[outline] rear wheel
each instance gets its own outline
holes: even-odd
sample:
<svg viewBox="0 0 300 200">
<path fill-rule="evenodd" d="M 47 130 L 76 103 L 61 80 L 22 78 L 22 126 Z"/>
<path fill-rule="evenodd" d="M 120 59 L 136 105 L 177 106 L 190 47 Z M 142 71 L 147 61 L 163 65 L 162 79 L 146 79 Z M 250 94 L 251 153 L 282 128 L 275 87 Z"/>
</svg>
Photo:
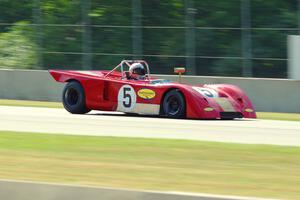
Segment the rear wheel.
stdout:
<svg viewBox="0 0 300 200">
<path fill-rule="evenodd" d="M 170 118 L 185 118 L 186 116 L 186 105 L 184 97 L 181 92 L 180 92 L 177 90 L 170 90 L 165 96 L 163 100 L 162 107 L 163 107 L 162 109 L 163 115 L 164 115 Z"/>
<path fill-rule="evenodd" d="M 75 114 L 84 114 L 90 111 L 90 110 L 86 108 L 85 97 L 84 89 L 83 88 L 79 82 L 74 81 L 67 83 L 63 91 L 63 98 L 62 96 L 64 108 L 69 112 Z"/>
</svg>

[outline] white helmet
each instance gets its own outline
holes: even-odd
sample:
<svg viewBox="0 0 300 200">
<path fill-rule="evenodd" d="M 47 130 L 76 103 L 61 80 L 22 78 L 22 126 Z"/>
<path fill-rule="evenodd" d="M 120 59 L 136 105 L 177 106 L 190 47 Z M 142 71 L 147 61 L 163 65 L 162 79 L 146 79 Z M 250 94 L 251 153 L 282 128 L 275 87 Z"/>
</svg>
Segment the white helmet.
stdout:
<svg viewBox="0 0 300 200">
<path fill-rule="evenodd" d="M 134 75 L 145 76 L 146 73 L 145 70 L 144 66 L 140 63 L 134 63 L 130 66 L 129 71 L 131 75 Z"/>
</svg>

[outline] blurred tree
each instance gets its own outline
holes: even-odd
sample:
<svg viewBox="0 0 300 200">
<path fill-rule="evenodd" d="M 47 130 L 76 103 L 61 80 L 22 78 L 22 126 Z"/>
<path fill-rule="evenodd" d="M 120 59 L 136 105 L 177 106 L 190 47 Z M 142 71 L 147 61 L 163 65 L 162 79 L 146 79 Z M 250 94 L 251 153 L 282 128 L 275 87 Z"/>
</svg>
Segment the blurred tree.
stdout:
<svg viewBox="0 0 300 200">
<path fill-rule="evenodd" d="M 116 0 L 107 1 L 103 0 L 92 0 L 92 9 L 89 15 L 93 24 L 97 26 L 92 27 L 92 38 L 93 36 L 92 46 L 93 52 L 100 55 L 93 55 L 93 69 L 108 69 L 115 65 L 119 63 L 121 59 L 132 59 L 132 56 L 116 56 L 102 55 L 103 53 L 112 54 L 132 54 L 132 29 L 127 26 L 131 26 L 132 15 L 131 0 L 124 0 L 120 1 Z M 111 26 L 124 26 L 122 27 L 109 27 Z"/>
<path fill-rule="evenodd" d="M 81 0 L 41 0 L 42 24 L 40 33 L 33 32 L 30 27 L 16 26 L 17 22 L 24 21 L 33 23 L 33 0 L 0 0 L 1 15 L 0 19 L 1 53 L 1 65 L 7 57 L 8 48 L 3 50 L 3 46 L 14 47 L 9 45 L 20 39 L 24 43 L 28 43 L 27 48 L 31 50 L 26 57 L 26 52 L 23 58 L 20 54 L 18 59 L 30 57 L 34 60 L 36 55 L 30 53 L 36 49 L 33 34 L 41 34 L 43 39 L 42 44 L 44 68 L 66 68 L 81 69 L 82 55 L 82 30 Z M 195 22 L 197 27 L 196 34 L 196 56 L 197 74 L 208 75 L 241 76 L 241 33 L 239 29 L 241 25 L 240 0 L 218 0 L 212 1 L 206 0 L 194 1 L 196 11 Z M 259 59 L 253 60 L 254 76 L 262 77 L 286 77 L 287 66 L 286 57 L 286 37 L 290 34 L 296 34 L 298 30 L 281 30 L 285 28 L 297 28 L 297 0 L 274 0 L 270 1 L 260 0 L 252 0 L 251 6 L 252 24 L 253 52 L 253 57 L 260 58 L 282 58 L 278 60 L 271 59 L 263 60 Z M 143 31 L 143 48 L 144 54 L 149 55 L 144 57 L 152 66 L 152 73 L 172 73 L 173 66 L 185 66 L 185 28 L 185 0 L 142 0 L 142 17 Z M 132 21 L 132 0 L 91 0 L 92 5 L 88 15 L 91 21 L 93 62 L 93 69 L 106 69 L 116 64 L 122 59 L 131 59 L 132 47 Z M 164 28 L 160 26 L 176 27 L 180 28 Z M 214 29 L 215 27 L 220 28 L 229 27 L 229 29 Z M 31 66 L 25 66 L 14 66 L 26 68 Z M 19 33 L 22 37 L 15 37 Z M 19 49 L 25 47 L 20 45 Z M 33 67 L 35 62 L 31 61 Z M 282 28 L 277 30 L 272 28 Z M 226 59 L 222 57 L 232 57 Z M 156 57 L 152 55 L 161 55 Z"/>
<path fill-rule="evenodd" d="M 297 34 L 297 30 L 292 31 L 284 30 L 276 30 L 276 28 L 297 28 L 297 0 L 290 0 L 286 1 L 278 0 L 267 1 L 261 0 L 252 0 L 252 27 L 259 28 L 252 31 L 253 35 L 253 57 L 262 58 L 280 58 L 284 59 L 287 58 L 287 35 Z M 254 75 L 257 77 L 287 77 L 287 61 L 281 60 L 274 60 L 259 60 L 254 62 Z M 264 29 L 259 29 L 260 28 L 266 28 Z"/>
<path fill-rule="evenodd" d="M 185 15 L 184 0 L 158 0 L 146 1 L 142 1 L 143 13 L 143 26 L 158 26 L 158 28 L 153 29 L 145 28 L 143 32 L 144 36 L 144 42 L 143 40 L 144 50 L 144 54 L 153 55 L 163 55 L 167 56 L 174 55 L 185 55 L 185 28 L 178 29 L 174 28 L 169 29 L 159 28 L 163 26 L 174 27 L 185 27 Z M 176 66 L 185 66 L 185 58 L 161 57 L 145 57 L 145 59 L 150 60 L 150 64 L 152 65 L 152 73 L 173 73 L 173 68 Z"/>
<path fill-rule="evenodd" d="M 29 22 L 19 22 L 12 26 L 8 32 L 0 33 L 0 67 L 3 68 L 9 68 L 7 69 L 13 68 L 30 69 L 37 68 L 37 47 L 31 38 L 32 34 L 32 30 L 29 26 L 24 26 Z"/>
<path fill-rule="evenodd" d="M 82 30 L 81 21 L 82 23 L 81 14 L 81 0 L 42 0 L 41 3 L 42 21 L 44 25 L 43 28 L 43 39 L 44 59 L 44 66 L 46 69 L 53 68 L 77 69 L 81 69 L 81 60 L 82 58 L 80 54 L 82 51 Z M 61 52 L 69 52 L 65 54 Z"/>
<path fill-rule="evenodd" d="M 31 0 L 1 0 L 0 3 L 1 12 L 0 23 L 14 23 L 20 21 L 30 21 L 31 17 L 32 19 L 32 15 L 33 1 Z M 1 29 L 0 30 L 3 31 L 3 28 L 6 26 L 0 26 Z"/>
</svg>

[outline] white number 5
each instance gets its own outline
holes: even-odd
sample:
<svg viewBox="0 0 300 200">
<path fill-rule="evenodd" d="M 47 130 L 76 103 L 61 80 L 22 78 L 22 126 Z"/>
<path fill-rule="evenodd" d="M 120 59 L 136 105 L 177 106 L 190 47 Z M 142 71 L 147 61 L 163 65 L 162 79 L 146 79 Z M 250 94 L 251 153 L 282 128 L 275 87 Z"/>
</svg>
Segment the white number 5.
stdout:
<svg viewBox="0 0 300 200">
<path fill-rule="evenodd" d="M 118 106 L 117 111 L 128 112 L 130 112 L 135 107 L 136 101 L 136 95 L 135 91 L 133 87 L 129 85 L 124 85 L 119 89 L 118 96 Z"/>
</svg>

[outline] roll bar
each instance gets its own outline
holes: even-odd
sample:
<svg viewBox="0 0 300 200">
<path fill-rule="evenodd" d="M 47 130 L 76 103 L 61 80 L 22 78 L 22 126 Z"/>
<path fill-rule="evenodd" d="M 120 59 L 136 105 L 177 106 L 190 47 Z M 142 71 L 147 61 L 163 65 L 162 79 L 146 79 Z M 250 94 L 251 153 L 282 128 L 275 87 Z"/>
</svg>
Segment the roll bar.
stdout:
<svg viewBox="0 0 300 200">
<path fill-rule="evenodd" d="M 147 69 L 147 73 L 146 80 L 147 78 L 150 82 L 150 73 L 149 66 L 147 62 L 143 60 L 122 60 L 120 64 L 119 64 L 113 69 L 105 75 L 105 79 L 107 77 L 113 72 L 119 68 L 121 69 L 122 77 L 122 79 L 126 78 L 126 75 L 124 69 L 124 65 L 127 65 L 129 67 L 134 63 L 139 63 L 143 64 L 146 68 Z"/>
</svg>

